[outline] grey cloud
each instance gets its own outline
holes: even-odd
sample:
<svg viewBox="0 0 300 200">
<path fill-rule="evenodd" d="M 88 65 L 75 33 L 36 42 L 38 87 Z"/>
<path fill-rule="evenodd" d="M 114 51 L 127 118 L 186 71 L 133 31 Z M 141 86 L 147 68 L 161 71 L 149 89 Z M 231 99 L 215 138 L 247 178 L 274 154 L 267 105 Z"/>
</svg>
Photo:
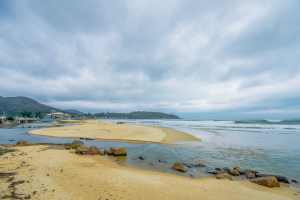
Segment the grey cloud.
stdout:
<svg viewBox="0 0 300 200">
<path fill-rule="evenodd" d="M 0 44 L 0 66 L 1 80 L 11 83 L 6 85 L 0 85 L 1 96 L 27 95 L 57 106 L 81 108 L 85 110 L 138 109 L 154 109 L 175 112 L 202 112 L 235 110 L 239 112 L 264 108 L 268 106 L 282 109 L 296 106 L 291 99 L 297 98 L 294 93 L 299 89 L 300 79 L 298 59 L 300 54 L 299 39 L 299 4 L 297 0 L 279 1 L 262 0 L 246 1 L 229 0 L 225 1 L 197 1 L 193 0 L 183 1 L 102 1 L 90 0 L 84 2 L 77 0 L 71 2 L 62 0 L 46 1 L 32 0 L 28 1 L 0 1 Z"/>
</svg>

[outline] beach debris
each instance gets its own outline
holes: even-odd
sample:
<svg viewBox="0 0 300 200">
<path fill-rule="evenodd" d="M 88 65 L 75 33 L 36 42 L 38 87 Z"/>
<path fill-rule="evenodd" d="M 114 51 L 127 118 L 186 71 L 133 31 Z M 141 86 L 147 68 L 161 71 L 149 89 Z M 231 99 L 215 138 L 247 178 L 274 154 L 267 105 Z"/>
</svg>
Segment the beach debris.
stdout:
<svg viewBox="0 0 300 200">
<path fill-rule="evenodd" d="M 179 162 L 175 162 L 172 167 L 172 169 L 177 171 L 185 173 L 183 172 L 187 172 L 187 170 L 186 166 L 182 163 Z"/>
<path fill-rule="evenodd" d="M 27 146 L 31 144 L 29 142 L 24 140 L 21 140 L 16 142 L 16 146 Z"/>
<path fill-rule="evenodd" d="M 222 172 L 224 173 L 219 173 L 216 175 L 216 179 L 222 179 L 233 180 L 232 176 L 230 174 L 226 173 Z"/>
<path fill-rule="evenodd" d="M 278 187 L 280 187 L 280 184 L 275 176 L 265 176 L 267 177 L 262 177 L 251 179 L 250 181 L 259 185 L 260 185 L 271 188 Z"/>
</svg>

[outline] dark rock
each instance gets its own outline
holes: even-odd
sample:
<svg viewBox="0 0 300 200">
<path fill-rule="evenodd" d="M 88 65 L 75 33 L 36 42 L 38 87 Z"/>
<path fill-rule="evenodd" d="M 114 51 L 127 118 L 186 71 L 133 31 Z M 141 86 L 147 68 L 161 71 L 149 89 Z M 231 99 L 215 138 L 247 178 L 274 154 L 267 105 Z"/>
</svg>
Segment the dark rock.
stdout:
<svg viewBox="0 0 300 200">
<path fill-rule="evenodd" d="M 99 155 L 100 153 L 99 149 L 97 147 L 93 146 L 91 146 L 90 148 L 89 146 L 87 153 L 85 154 L 90 155 Z"/>
<path fill-rule="evenodd" d="M 144 160 L 146 159 L 142 156 L 139 156 L 138 159 L 140 160 Z"/>
<path fill-rule="evenodd" d="M 78 154 L 83 155 L 87 154 L 88 151 L 88 147 L 84 146 L 85 145 L 81 145 L 77 147 L 76 146 L 75 153 Z"/>
<path fill-rule="evenodd" d="M 251 179 L 250 181 L 257 184 L 267 187 L 271 188 L 276 187 L 280 187 L 280 184 L 275 176 L 265 176 L 267 177 L 262 177 Z"/>
<path fill-rule="evenodd" d="M 275 175 L 275 176 L 279 182 L 285 183 L 289 184 L 290 183 L 287 177 Z"/>
<path fill-rule="evenodd" d="M 285 183 L 289 184 L 289 182 L 288 178 L 283 176 L 277 175 L 267 174 L 257 173 L 256 176 L 259 177 L 265 177 L 272 176 L 276 177 L 279 182 Z"/>
<path fill-rule="evenodd" d="M 168 163 L 166 161 L 159 159 L 158 162 L 161 163 Z"/>
<path fill-rule="evenodd" d="M 240 175 L 240 171 L 238 169 L 232 168 L 234 169 L 230 169 L 228 173 L 233 176 L 239 176 Z"/>
<path fill-rule="evenodd" d="M 177 162 L 173 164 L 172 169 L 180 172 L 186 172 L 187 170 L 184 164 Z"/>
<path fill-rule="evenodd" d="M 123 147 L 119 148 L 110 148 L 110 151 L 113 156 L 127 156 L 127 149 Z"/>
<path fill-rule="evenodd" d="M 210 170 L 206 172 L 210 174 L 216 175 L 221 172 L 214 170 Z"/>
<path fill-rule="evenodd" d="M 296 183 L 297 185 L 298 181 L 294 179 L 293 179 L 291 181 L 292 183 Z"/>
<path fill-rule="evenodd" d="M 83 140 L 96 140 L 92 138 L 81 137 L 78 139 Z"/>
<path fill-rule="evenodd" d="M 77 147 L 75 151 L 75 153 L 83 155 L 100 155 L 100 152 L 98 148 L 93 146 L 89 147 L 83 146 L 85 145 L 81 145 Z"/>
</svg>

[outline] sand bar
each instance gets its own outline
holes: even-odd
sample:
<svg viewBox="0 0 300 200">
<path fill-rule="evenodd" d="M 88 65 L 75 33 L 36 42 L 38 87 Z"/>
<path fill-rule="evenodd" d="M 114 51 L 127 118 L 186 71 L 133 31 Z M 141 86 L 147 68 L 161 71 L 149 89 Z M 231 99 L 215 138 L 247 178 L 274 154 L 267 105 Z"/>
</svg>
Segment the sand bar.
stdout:
<svg viewBox="0 0 300 200">
<path fill-rule="evenodd" d="M 98 200 L 151 200 L 155 199 L 166 200 L 197 200 L 201 199 L 212 200 L 293 200 L 299 199 L 299 193 L 285 186 L 279 188 L 273 189 L 266 188 L 246 181 L 217 180 L 213 178 L 195 179 L 176 175 L 138 169 L 120 165 L 106 156 L 82 156 L 72 153 L 68 150 L 53 149 L 43 145 L 36 146 L 18 147 L 18 151 L 0 156 L 1 172 L 16 172 L 14 179 L 10 182 L 4 178 L 0 178 L 0 195 L 10 195 L 9 183 L 21 181 L 25 181 L 21 184 L 17 184 L 14 188 L 16 194 L 30 195 L 31 199 L 51 199 L 56 200 L 60 199 L 69 200 L 93 199 Z"/>
<path fill-rule="evenodd" d="M 107 122 L 100 121 L 96 120 L 88 120 L 76 125 L 59 127 L 43 128 L 45 129 L 34 130 L 29 133 L 33 134 L 46 136 L 61 137 L 69 137 L 78 138 L 82 137 L 103 140 L 112 140 L 138 142 L 144 142 L 163 143 L 168 144 L 185 141 L 198 141 L 201 140 L 187 133 L 182 132 L 178 131 L 168 128 L 163 128 L 157 127 L 136 125 L 130 124 L 118 124 Z"/>
</svg>

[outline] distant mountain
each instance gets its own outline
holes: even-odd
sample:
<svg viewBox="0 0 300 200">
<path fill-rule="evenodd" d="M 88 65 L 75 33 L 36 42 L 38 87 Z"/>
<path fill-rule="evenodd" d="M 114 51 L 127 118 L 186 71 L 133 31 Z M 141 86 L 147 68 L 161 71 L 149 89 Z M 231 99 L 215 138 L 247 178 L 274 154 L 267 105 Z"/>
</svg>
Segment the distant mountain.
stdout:
<svg viewBox="0 0 300 200">
<path fill-rule="evenodd" d="M 84 115 L 86 114 L 82 112 L 74 109 L 66 109 L 68 110 L 63 110 L 63 112 L 68 114 L 75 115 Z"/>
<path fill-rule="evenodd" d="M 138 112 L 122 113 L 97 113 L 93 115 L 98 118 L 117 119 L 179 119 L 179 117 L 175 115 L 158 112 L 152 112 L 140 111 L 136 111 Z"/>
<path fill-rule="evenodd" d="M 5 114 L 9 116 L 21 116 L 36 117 L 34 116 L 40 117 L 47 113 L 51 112 L 52 111 L 59 111 L 59 109 L 54 108 L 40 103 L 34 100 L 27 97 L 21 97 L 23 96 L 15 97 L 1 97 L 0 95 L 0 115 Z"/>
</svg>

